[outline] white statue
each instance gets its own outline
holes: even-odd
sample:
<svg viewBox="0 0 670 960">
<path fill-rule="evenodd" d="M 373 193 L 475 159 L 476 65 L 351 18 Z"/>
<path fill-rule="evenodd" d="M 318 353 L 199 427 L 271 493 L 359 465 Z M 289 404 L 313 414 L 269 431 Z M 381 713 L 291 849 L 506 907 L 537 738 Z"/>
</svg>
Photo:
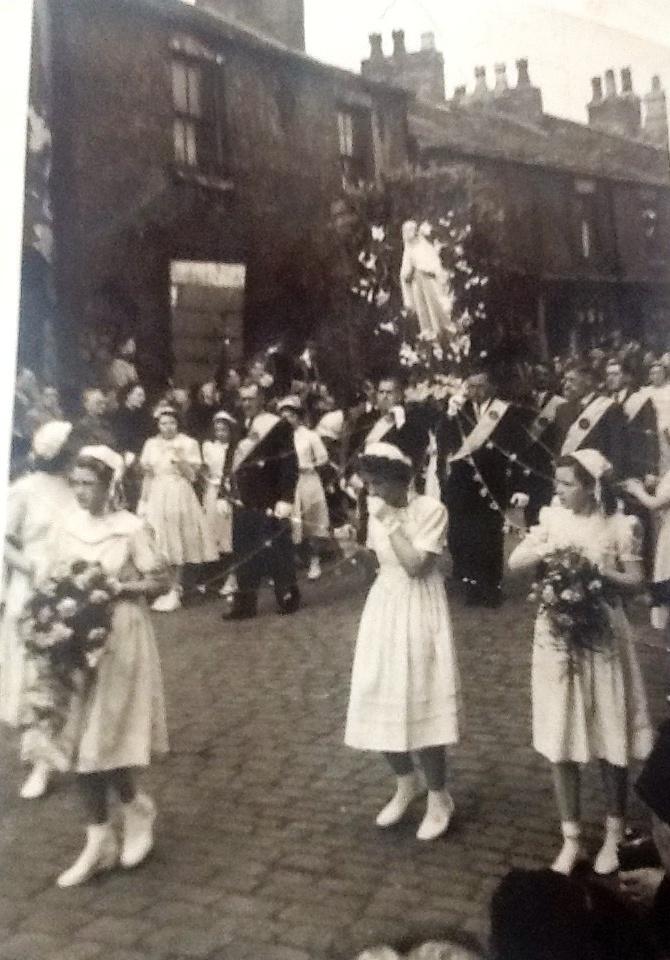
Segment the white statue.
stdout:
<svg viewBox="0 0 670 960">
<path fill-rule="evenodd" d="M 426 221 L 419 227 L 414 219 L 403 223 L 402 232 L 404 247 L 400 276 L 403 303 L 406 310 L 416 315 L 421 333 L 425 339 L 436 339 L 441 332 L 450 328 L 452 305 L 452 298 L 448 275 L 442 264 L 438 250 L 431 238 L 431 227 Z"/>
</svg>

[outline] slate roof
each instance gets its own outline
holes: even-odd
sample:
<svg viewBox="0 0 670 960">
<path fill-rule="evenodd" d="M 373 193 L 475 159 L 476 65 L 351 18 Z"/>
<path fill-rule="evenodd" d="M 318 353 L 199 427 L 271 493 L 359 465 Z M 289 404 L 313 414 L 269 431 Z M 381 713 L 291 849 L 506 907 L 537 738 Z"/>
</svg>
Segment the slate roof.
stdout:
<svg viewBox="0 0 670 960">
<path fill-rule="evenodd" d="M 604 132 L 583 124 L 546 114 L 534 122 L 522 120 L 489 108 L 474 106 L 437 105 L 418 100 L 410 105 L 409 129 L 425 157 L 438 159 L 445 151 L 465 157 L 498 159 L 568 171 L 570 173 L 670 186 L 670 165 L 667 153 L 660 149 L 633 139 Z"/>
</svg>

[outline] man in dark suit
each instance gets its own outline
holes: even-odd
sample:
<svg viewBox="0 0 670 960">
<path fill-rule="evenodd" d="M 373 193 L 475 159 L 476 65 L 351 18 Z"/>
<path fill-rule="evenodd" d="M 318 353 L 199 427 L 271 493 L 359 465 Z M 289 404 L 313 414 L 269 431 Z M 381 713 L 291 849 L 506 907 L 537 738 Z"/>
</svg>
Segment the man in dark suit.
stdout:
<svg viewBox="0 0 670 960">
<path fill-rule="evenodd" d="M 247 383 L 239 390 L 245 433 L 235 452 L 231 481 L 235 502 L 233 517 L 233 550 L 239 589 L 229 610 L 224 613 L 224 619 L 247 619 L 257 614 L 257 593 L 264 573 L 272 577 L 279 613 L 290 614 L 299 608 L 300 597 L 296 581 L 294 552 L 291 534 L 291 519 L 298 475 L 298 467 L 292 428 L 286 421 L 264 409 L 264 393 L 257 383 Z"/>
<path fill-rule="evenodd" d="M 533 389 L 529 404 L 524 410 L 522 416 L 523 445 L 520 456 L 524 470 L 524 482 L 523 487 L 529 498 L 524 514 L 526 525 L 531 527 L 537 523 L 541 508 L 551 502 L 554 493 L 553 474 L 558 441 L 556 419 L 559 409 L 566 401 L 552 389 L 552 378 L 550 368 L 545 364 L 537 364 L 533 373 Z"/>
<path fill-rule="evenodd" d="M 454 565 L 454 576 L 464 583 L 467 604 L 496 607 L 502 602 L 502 591 L 505 513 L 513 492 L 521 489 L 518 459 L 522 438 L 518 409 L 500 398 L 491 373 L 485 370 L 468 377 L 467 401 L 459 409 L 453 408 L 445 418 L 438 435 L 438 470 L 442 481 L 443 497 L 449 512 L 448 542 Z"/>
<path fill-rule="evenodd" d="M 556 415 L 559 455 L 568 455 L 580 449 L 596 449 L 611 462 L 617 474 L 621 475 L 625 467 L 626 424 L 623 410 L 617 402 L 597 391 L 594 371 L 587 365 L 575 365 L 567 371 L 564 378 L 563 391 L 566 403 L 560 407 Z"/>
</svg>

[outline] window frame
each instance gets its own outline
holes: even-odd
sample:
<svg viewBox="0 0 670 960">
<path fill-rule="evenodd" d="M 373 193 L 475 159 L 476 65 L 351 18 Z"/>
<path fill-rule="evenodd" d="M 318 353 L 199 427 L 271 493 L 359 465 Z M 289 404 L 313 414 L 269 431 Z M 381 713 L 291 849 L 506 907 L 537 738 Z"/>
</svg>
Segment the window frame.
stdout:
<svg viewBox="0 0 670 960">
<path fill-rule="evenodd" d="M 356 187 L 375 180 L 377 174 L 374 142 L 373 111 L 371 107 L 345 102 L 337 102 L 336 111 L 336 119 L 338 142 L 338 156 L 342 175 L 343 185 Z"/>
<path fill-rule="evenodd" d="M 226 147 L 227 119 L 225 103 L 225 85 L 226 81 L 223 57 L 214 55 L 200 55 L 173 43 L 170 50 L 170 69 L 172 124 L 172 155 L 176 166 L 180 169 L 207 175 L 226 174 L 229 158 Z M 185 88 L 186 97 L 185 110 L 178 101 L 175 75 L 178 68 L 182 69 L 186 78 Z M 197 113 L 191 109 L 190 95 L 192 76 L 198 76 Z M 177 127 L 182 126 L 183 146 L 180 157 L 178 151 Z M 190 159 L 187 132 L 189 128 L 193 131 L 192 142 L 193 160 Z"/>
</svg>

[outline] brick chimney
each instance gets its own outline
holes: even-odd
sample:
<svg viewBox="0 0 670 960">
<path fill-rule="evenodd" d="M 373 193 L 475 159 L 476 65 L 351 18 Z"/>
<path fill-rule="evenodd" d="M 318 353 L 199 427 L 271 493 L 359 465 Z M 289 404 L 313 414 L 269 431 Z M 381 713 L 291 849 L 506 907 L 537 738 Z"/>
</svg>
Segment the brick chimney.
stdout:
<svg viewBox="0 0 670 960">
<path fill-rule="evenodd" d="M 393 58 L 400 61 L 406 55 L 405 38 L 404 30 L 397 30 L 392 31 L 393 49 Z"/>
<path fill-rule="evenodd" d="M 382 45 L 382 35 L 378 33 L 373 33 L 369 35 L 370 51 L 370 62 L 375 63 L 379 63 L 384 61 L 384 57 Z"/>
<path fill-rule="evenodd" d="M 188 0 L 192 5 L 206 9 L 227 19 L 236 19 L 241 25 L 253 28 L 274 38 L 287 46 L 305 51 L 305 23 L 304 0 Z"/>
<path fill-rule="evenodd" d="M 651 90 L 643 97 L 644 107 L 644 124 L 642 134 L 644 139 L 651 144 L 668 151 L 669 145 L 668 120 L 666 94 L 662 87 L 660 77 L 653 76 Z"/>
<path fill-rule="evenodd" d="M 377 34 L 370 35 L 371 50 L 369 59 L 363 61 L 361 65 L 362 76 L 391 83 L 401 86 L 414 94 L 420 99 L 432 102 L 443 103 L 445 98 L 444 59 L 442 53 L 437 50 L 433 33 L 425 33 L 421 35 L 420 49 L 416 51 L 407 51 L 405 41 L 405 34 L 403 30 L 392 31 L 393 53 L 388 58 L 383 55 L 381 37 Z"/>
<path fill-rule="evenodd" d="M 641 100 L 634 92 L 631 69 L 627 66 L 621 70 L 621 92 L 617 90 L 615 71 L 609 68 L 605 74 L 605 88 L 603 97 L 602 85 L 599 76 L 592 79 L 592 98 L 587 107 L 590 125 L 606 132 L 632 138 L 639 138 L 641 130 Z"/>
<path fill-rule="evenodd" d="M 506 63 L 496 63 L 494 66 L 495 78 L 494 95 L 497 97 L 504 96 L 509 89 L 506 72 Z"/>
</svg>

